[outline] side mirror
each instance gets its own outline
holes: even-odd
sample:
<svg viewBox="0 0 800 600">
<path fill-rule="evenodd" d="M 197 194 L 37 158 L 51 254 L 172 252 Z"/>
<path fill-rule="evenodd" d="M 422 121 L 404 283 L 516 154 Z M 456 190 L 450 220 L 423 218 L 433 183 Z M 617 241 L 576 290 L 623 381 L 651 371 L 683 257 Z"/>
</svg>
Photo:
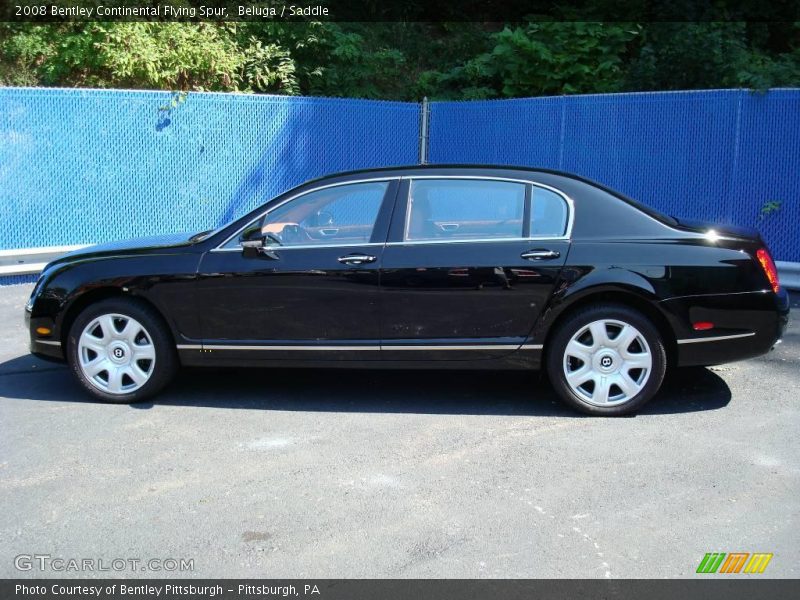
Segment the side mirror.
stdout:
<svg viewBox="0 0 800 600">
<path fill-rule="evenodd" d="M 240 244 L 242 248 L 244 256 L 249 257 L 256 257 L 265 245 L 266 237 L 261 231 L 260 225 L 256 225 L 245 229 L 240 238 Z"/>
</svg>

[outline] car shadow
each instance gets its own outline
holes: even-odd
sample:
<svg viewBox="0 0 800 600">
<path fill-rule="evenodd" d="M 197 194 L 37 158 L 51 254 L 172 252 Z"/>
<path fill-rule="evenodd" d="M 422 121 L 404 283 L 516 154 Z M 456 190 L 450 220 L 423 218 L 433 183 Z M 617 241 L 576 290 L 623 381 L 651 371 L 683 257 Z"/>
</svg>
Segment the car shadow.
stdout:
<svg viewBox="0 0 800 600">
<path fill-rule="evenodd" d="M 451 414 L 581 417 L 562 405 L 546 379 L 534 373 L 518 371 L 478 371 L 329 369 L 193 369 L 182 369 L 174 382 L 154 400 L 131 405 L 132 409 L 145 410 L 158 405 L 205 407 L 234 409 L 332 412 Z M 0 397 L 42 401 L 75 402 L 94 402 L 78 385 L 64 365 L 32 361 L 30 356 L 22 356 L 0 364 Z M 640 414 L 668 414 L 714 410 L 725 407 L 731 400 L 730 388 L 720 376 L 705 368 L 677 369 L 669 373 L 659 394 Z"/>
</svg>

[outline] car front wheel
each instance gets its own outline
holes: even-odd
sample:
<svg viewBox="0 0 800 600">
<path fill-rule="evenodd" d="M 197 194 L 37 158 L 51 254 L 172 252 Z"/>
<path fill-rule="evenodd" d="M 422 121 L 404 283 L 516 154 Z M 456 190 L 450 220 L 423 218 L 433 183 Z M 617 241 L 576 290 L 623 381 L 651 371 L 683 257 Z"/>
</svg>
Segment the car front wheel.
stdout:
<svg viewBox="0 0 800 600">
<path fill-rule="evenodd" d="M 609 304 L 585 308 L 568 317 L 559 327 L 547 349 L 547 370 L 551 382 L 561 398 L 570 406 L 588 414 L 606 416 L 619 416 L 636 411 L 652 398 L 661 386 L 666 368 L 666 352 L 658 329 L 641 313 L 626 306 Z"/>
<path fill-rule="evenodd" d="M 70 330 L 67 342 L 67 355 L 70 368 L 83 387 L 96 398 L 109 402 L 126 403 L 135 402 L 148 398 L 159 391 L 170 381 L 177 367 L 177 359 L 170 335 L 163 320 L 151 307 L 134 299 L 120 298 L 104 300 L 88 307 L 77 317 Z"/>
</svg>

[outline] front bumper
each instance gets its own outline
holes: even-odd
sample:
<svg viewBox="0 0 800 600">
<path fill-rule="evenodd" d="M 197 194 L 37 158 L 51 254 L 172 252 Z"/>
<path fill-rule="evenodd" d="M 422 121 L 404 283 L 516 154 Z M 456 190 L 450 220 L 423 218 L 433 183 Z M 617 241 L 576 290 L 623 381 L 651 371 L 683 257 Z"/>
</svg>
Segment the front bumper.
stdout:
<svg viewBox="0 0 800 600">
<path fill-rule="evenodd" d="M 37 357 L 48 361 L 63 362 L 65 359 L 61 341 L 55 336 L 44 336 L 37 333 L 36 329 L 40 327 L 46 327 L 55 332 L 55 325 L 50 317 L 45 317 L 33 318 L 30 306 L 26 306 L 25 311 L 25 324 L 29 334 L 29 349 L 32 354 Z"/>
</svg>

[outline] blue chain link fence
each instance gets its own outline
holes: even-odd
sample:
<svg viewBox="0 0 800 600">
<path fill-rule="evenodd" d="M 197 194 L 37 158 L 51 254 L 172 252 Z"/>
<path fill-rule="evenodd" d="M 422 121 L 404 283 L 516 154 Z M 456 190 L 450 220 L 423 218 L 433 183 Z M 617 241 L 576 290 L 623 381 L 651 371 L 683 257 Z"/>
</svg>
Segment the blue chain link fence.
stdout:
<svg viewBox="0 0 800 600">
<path fill-rule="evenodd" d="M 675 216 L 758 227 L 778 260 L 800 261 L 800 90 L 792 89 L 759 94 L 743 90 L 597 95 L 492 101 L 432 103 L 430 115 L 430 162 L 532 165 L 568 171 L 594 179 L 667 213 Z"/>
<path fill-rule="evenodd" d="M 0 100 L 0 250 L 99 242 L 166 232 L 203 230 L 224 223 L 304 180 L 341 170 L 417 163 L 421 106 L 415 103 L 201 93 L 184 96 L 161 92 L 2 88 Z M 800 261 L 800 90 L 774 90 L 762 95 L 739 90 L 582 96 L 475 102 L 436 102 L 430 104 L 430 163 L 485 163 L 525 165 L 562 169 L 595 179 L 670 214 L 759 227 L 779 260 Z"/>
<path fill-rule="evenodd" d="M 0 88 L 0 249 L 21 248 L 89 243 L 169 232 L 204 230 L 225 223 L 299 183 L 332 172 L 370 167 L 416 163 L 418 150 L 419 107 L 411 103 L 206 93 L 182 95 L 158 92 Z"/>
</svg>

